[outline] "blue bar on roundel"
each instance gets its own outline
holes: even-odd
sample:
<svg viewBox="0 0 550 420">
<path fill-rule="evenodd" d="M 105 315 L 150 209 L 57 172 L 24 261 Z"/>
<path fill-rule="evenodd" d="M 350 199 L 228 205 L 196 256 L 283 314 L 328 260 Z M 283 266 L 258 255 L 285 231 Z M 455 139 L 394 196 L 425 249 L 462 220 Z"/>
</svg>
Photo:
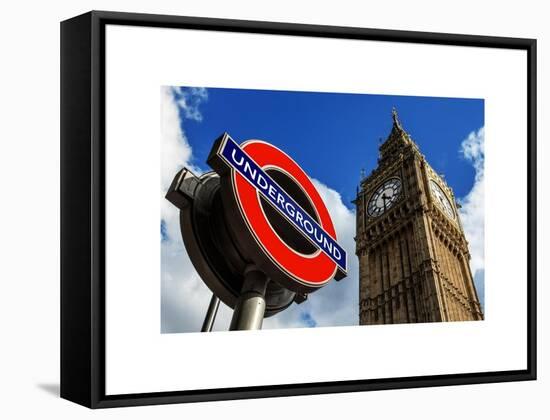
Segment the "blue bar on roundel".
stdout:
<svg viewBox="0 0 550 420">
<path fill-rule="evenodd" d="M 347 260 L 345 250 L 329 235 L 323 229 L 308 213 L 304 211 L 294 199 L 289 195 L 245 153 L 234 140 L 227 136 L 218 152 L 228 164 L 243 176 L 250 183 L 277 209 L 291 222 L 293 226 L 335 262 L 342 270 L 346 271 Z"/>
</svg>

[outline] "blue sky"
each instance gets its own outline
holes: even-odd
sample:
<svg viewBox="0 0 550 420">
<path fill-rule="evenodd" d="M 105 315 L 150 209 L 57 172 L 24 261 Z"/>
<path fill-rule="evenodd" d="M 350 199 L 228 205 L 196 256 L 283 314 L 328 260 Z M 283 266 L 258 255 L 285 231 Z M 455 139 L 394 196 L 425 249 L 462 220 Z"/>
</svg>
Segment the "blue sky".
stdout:
<svg viewBox="0 0 550 420">
<path fill-rule="evenodd" d="M 253 138 L 267 141 L 278 146 L 300 164 L 312 179 L 331 214 L 338 234 L 338 241 L 350 255 L 347 278 L 339 282 L 331 282 L 300 305 L 294 304 L 276 316 L 264 320 L 263 329 L 277 328 L 343 326 L 358 325 L 358 260 L 354 258 L 355 212 L 353 203 L 362 168 L 368 174 L 377 164 L 379 139 L 386 139 L 392 127 L 392 107 L 396 108 L 404 128 L 411 135 L 436 171 L 443 173 L 462 205 L 460 213 L 472 256 L 471 265 L 482 306 L 484 301 L 484 101 L 479 99 L 467 99 L 299 92 L 185 87 L 164 87 L 161 91 L 161 187 L 164 193 L 177 171 L 185 166 L 199 173 L 211 170 L 206 163 L 213 141 L 226 130 L 238 143 Z M 177 209 L 161 197 L 161 332 L 168 333 L 199 331 L 211 294 L 194 269 L 182 243 Z M 221 304 L 214 330 L 227 331 L 232 314 L 231 309 Z"/>
<path fill-rule="evenodd" d="M 238 142 L 253 138 L 265 140 L 282 148 L 300 164 L 312 178 L 319 179 L 340 193 L 346 206 L 351 207 L 362 168 L 368 172 L 376 167 L 378 141 L 387 137 L 391 128 L 391 109 L 396 107 L 403 126 L 418 144 L 434 169 L 445 174 L 447 181 L 453 188 L 457 197 L 465 196 L 473 185 L 475 173 L 474 167 L 459 154 L 460 144 L 468 134 L 484 125 L 483 99 L 468 99 L 350 94 L 228 89 L 208 88 L 208 99 L 201 104 L 202 121 L 182 118 L 184 128 L 193 150 L 193 164 L 203 169 L 208 169 L 205 162 L 213 140 L 226 130 Z"/>
</svg>

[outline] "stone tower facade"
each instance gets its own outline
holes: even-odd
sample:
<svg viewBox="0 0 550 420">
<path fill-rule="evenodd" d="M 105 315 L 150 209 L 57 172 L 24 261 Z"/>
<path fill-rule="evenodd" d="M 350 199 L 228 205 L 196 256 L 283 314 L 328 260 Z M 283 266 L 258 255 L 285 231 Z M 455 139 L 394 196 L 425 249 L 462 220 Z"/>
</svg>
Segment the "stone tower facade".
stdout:
<svg viewBox="0 0 550 420">
<path fill-rule="evenodd" d="M 386 141 L 380 144 L 378 166 L 370 175 L 362 180 L 355 202 L 357 219 L 356 252 L 359 259 L 360 284 L 359 288 L 360 324 L 378 324 L 481 320 L 483 316 L 469 265 L 470 254 L 455 202 L 453 192 L 442 177 L 433 170 L 415 143 L 402 127 L 394 109 L 392 130 Z"/>
</svg>

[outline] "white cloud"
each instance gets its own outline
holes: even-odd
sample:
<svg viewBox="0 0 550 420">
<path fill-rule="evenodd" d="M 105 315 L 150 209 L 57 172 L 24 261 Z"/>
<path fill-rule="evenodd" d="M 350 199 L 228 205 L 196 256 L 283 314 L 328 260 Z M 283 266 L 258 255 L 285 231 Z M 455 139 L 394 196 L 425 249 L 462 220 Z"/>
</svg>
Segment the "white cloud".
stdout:
<svg viewBox="0 0 550 420">
<path fill-rule="evenodd" d="M 182 118 L 201 122 L 202 116 L 199 106 L 208 98 L 206 89 L 187 89 L 164 87 L 161 93 L 161 154 L 161 217 L 164 224 L 165 240 L 161 242 L 162 269 L 161 278 L 161 292 L 162 332 L 199 332 L 212 293 L 201 280 L 188 257 L 181 238 L 179 223 L 179 211 L 163 197 L 177 171 L 186 165 L 199 175 L 200 170 L 192 165 L 192 149 L 181 126 Z M 312 293 L 307 301 L 299 305 L 293 304 L 287 310 L 264 320 L 264 328 L 288 328 L 292 327 L 358 325 L 358 261 L 355 255 L 355 213 L 345 206 L 339 193 L 314 178 L 313 182 L 325 202 L 335 224 L 339 242 L 348 252 L 348 276 L 339 282 L 333 281 L 319 291 Z M 483 281 L 484 259 L 484 128 L 472 133 L 462 143 L 460 152 L 463 157 L 471 162 L 476 172 L 474 185 L 469 193 L 459 201 L 462 206 L 460 216 L 470 248 L 472 258 L 470 262 L 477 283 Z M 228 330 L 232 313 L 231 309 L 221 304 L 214 330 Z"/>
<path fill-rule="evenodd" d="M 458 201 L 462 207 L 459 212 L 463 226 L 469 245 L 471 256 L 470 264 L 472 272 L 475 277 L 478 270 L 484 270 L 484 233 L 485 203 L 484 158 L 484 126 L 476 132 L 472 132 L 462 141 L 460 152 L 463 157 L 473 164 L 475 171 L 475 178 L 473 187 L 468 194 Z"/>
<path fill-rule="evenodd" d="M 192 149 L 180 124 L 181 117 L 199 121 L 203 119 L 198 106 L 207 98 L 206 90 L 163 87 L 161 91 L 161 218 L 164 223 L 165 240 L 161 241 L 161 331 L 167 333 L 199 331 L 212 293 L 204 284 L 190 261 L 181 238 L 179 222 L 179 212 L 164 196 L 175 174 L 183 167 L 189 167 L 198 174 L 199 170 L 191 165 Z M 311 295 L 309 299 L 300 305 L 294 304 L 285 311 L 265 320 L 263 328 L 278 328 L 301 327 L 309 325 L 323 326 L 354 325 L 358 323 L 358 268 L 357 259 L 354 254 L 355 216 L 343 203 L 340 194 L 318 181 L 313 180 L 330 212 L 337 231 L 339 242 L 347 250 L 349 267 L 348 276 L 340 282 L 333 281 L 327 286 Z M 232 313 L 231 309 L 221 303 L 214 330 L 228 330 Z"/>
<path fill-rule="evenodd" d="M 478 269 L 475 274 L 474 277 L 474 282 L 478 297 L 480 301 L 482 311 L 484 312 L 485 294 L 485 287 L 484 280 L 485 274 L 484 269 Z"/>
<path fill-rule="evenodd" d="M 173 245 L 174 240 L 179 237 L 179 211 L 171 204 L 164 197 L 176 173 L 185 166 L 189 166 L 192 154 L 192 150 L 180 126 L 179 110 L 174 97 L 174 93 L 172 87 L 161 87 L 161 159 L 160 196 L 161 218 L 164 222 L 170 245 Z"/>
<path fill-rule="evenodd" d="M 194 268 L 182 243 L 181 237 L 171 243 L 162 243 L 161 265 L 162 263 L 161 286 L 161 332 L 166 333 L 199 332 L 212 294 L 203 282 Z M 221 303 L 215 326 L 217 330 L 227 330 L 232 312 L 225 305 Z"/>
<path fill-rule="evenodd" d="M 200 110 L 200 106 L 208 97 L 208 92 L 206 88 L 196 87 L 185 88 L 179 87 L 174 87 L 173 90 L 174 97 L 177 104 L 187 119 L 198 121 L 202 121 L 202 114 Z"/>
<path fill-rule="evenodd" d="M 179 115 L 181 104 L 177 101 L 177 97 L 182 95 L 183 89 L 176 89 L 169 87 L 161 87 L 161 162 L 160 197 L 161 219 L 164 224 L 165 240 L 161 240 L 161 332 L 186 332 L 199 331 L 212 294 L 199 277 L 192 264 L 184 247 L 180 232 L 179 219 L 179 210 L 164 198 L 167 190 L 175 174 L 184 166 L 190 168 L 198 174 L 199 170 L 191 165 L 192 149 L 188 142 L 185 134 L 181 128 Z M 220 307 L 218 325 L 226 323 L 230 316 L 229 309 Z M 198 118 L 198 107 L 193 110 L 194 119 Z M 191 94 L 184 94 L 192 104 L 196 102 L 190 99 Z M 195 90 L 203 99 L 205 94 L 200 90 Z"/>
<path fill-rule="evenodd" d="M 294 304 L 283 312 L 265 320 L 263 328 L 278 328 L 303 327 L 314 323 L 316 327 L 329 326 L 344 326 L 357 325 L 359 316 L 358 309 L 359 289 L 358 276 L 358 260 L 355 255 L 355 226 L 356 222 L 355 213 L 345 206 L 339 193 L 314 178 L 313 183 L 319 192 L 330 213 L 336 229 L 338 241 L 348 254 L 348 273 L 347 277 L 338 282 L 332 281 L 326 286 L 310 295 L 307 301 L 299 305 Z"/>
</svg>

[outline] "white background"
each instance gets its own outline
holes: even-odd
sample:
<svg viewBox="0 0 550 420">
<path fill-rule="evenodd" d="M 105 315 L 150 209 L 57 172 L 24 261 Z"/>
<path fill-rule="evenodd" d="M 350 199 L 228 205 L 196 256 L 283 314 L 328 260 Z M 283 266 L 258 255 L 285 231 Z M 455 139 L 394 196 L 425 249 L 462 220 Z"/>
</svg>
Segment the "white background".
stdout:
<svg viewBox="0 0 550 420">
<path fill-rule="evenodd" d="M 2 347 L 0 360 L 2 407 L 5 418 L 32 418 L 40 415 L 55 418 L 85 418 L 90 417 L 141 418 L 256 417 L 260 413 L 267 418 L 279 418 L 284 415 L 332 418 L 346 411 L 350 415 L 367 416 L 441 418 L 489 417 L 520 418 L 529 412 L 531 418 L 547 418 L 548 368 L 544 355 L 549 334 L 543 330 L 548 320 L 548 310 L 542 306 L 548 291 L 544 283 L 543 241 L 550 232 L 544 232 L 543 221 L 539 216 L 539 378 L 537 382 L 501 384 L 317 396 L 126 409 L 91 412 L 55 397 L 58 391 L 59 249 L 59 127 L 59 21 L 90 9 L 103 9 L 296 22 L 525 37 L 538 37 L 539 43 L 539 139 L 547 138 L 547 126 L 541 117 L 547 113 L 548 89 L 543 76 L 549 72 L 546 43 L 550 34 L 545 21 L 546 12 L 534 2 L 522 2 L 513 6 L 462 1 L 454 4 L 396 1 L 359 6 L 344 1 L 327 3 L 255 2 L 157 2 L 154 6 L 135 1 L 83 2 L 73 6 L 32 4 L 23 2 L 3 10 L 1 83 L 2 131 L 1 175 L 3 192 L 1 285 Z M 541 163 L 549 158 L 539 140 L 539 213 L 542 213 L 544 182 L 549 175 Z"/>
<path fill-rule="evenodd" d="M 117 26 L 108 26 L 106 37 L 106 313 L 106 394 L 117 394 L 328 381 L 488 371 L 520 370 L 526 368 L 526 287 L 524 281 L 526 269 L 526 223 L 508 223 L 509 217 L 526 220 L 526 53 L 522 51 L 358 41 Z M 485 321 L 369 327 L 348 327 L 203 334 L 159 334 L 160 310 L 159 194 L 161 149 L 159 109 L 161 85 L 207 86 L 245 88 L 485 98 L 485 176 L 486 206 Z M 126 170 L 130 164 L 136 169 L 129 187 Z M 501 240 L 503 225 L 513 246 Z M 403 63 L 419 62 L 403 73 Z M 517 191 L 518 200 L 511 200 L 507 190 Z M 199 361 L 206 361 L 210 369 L 207 374 Z M 139 240 L 132 239 L 138 226 Z"/>
</svg>

